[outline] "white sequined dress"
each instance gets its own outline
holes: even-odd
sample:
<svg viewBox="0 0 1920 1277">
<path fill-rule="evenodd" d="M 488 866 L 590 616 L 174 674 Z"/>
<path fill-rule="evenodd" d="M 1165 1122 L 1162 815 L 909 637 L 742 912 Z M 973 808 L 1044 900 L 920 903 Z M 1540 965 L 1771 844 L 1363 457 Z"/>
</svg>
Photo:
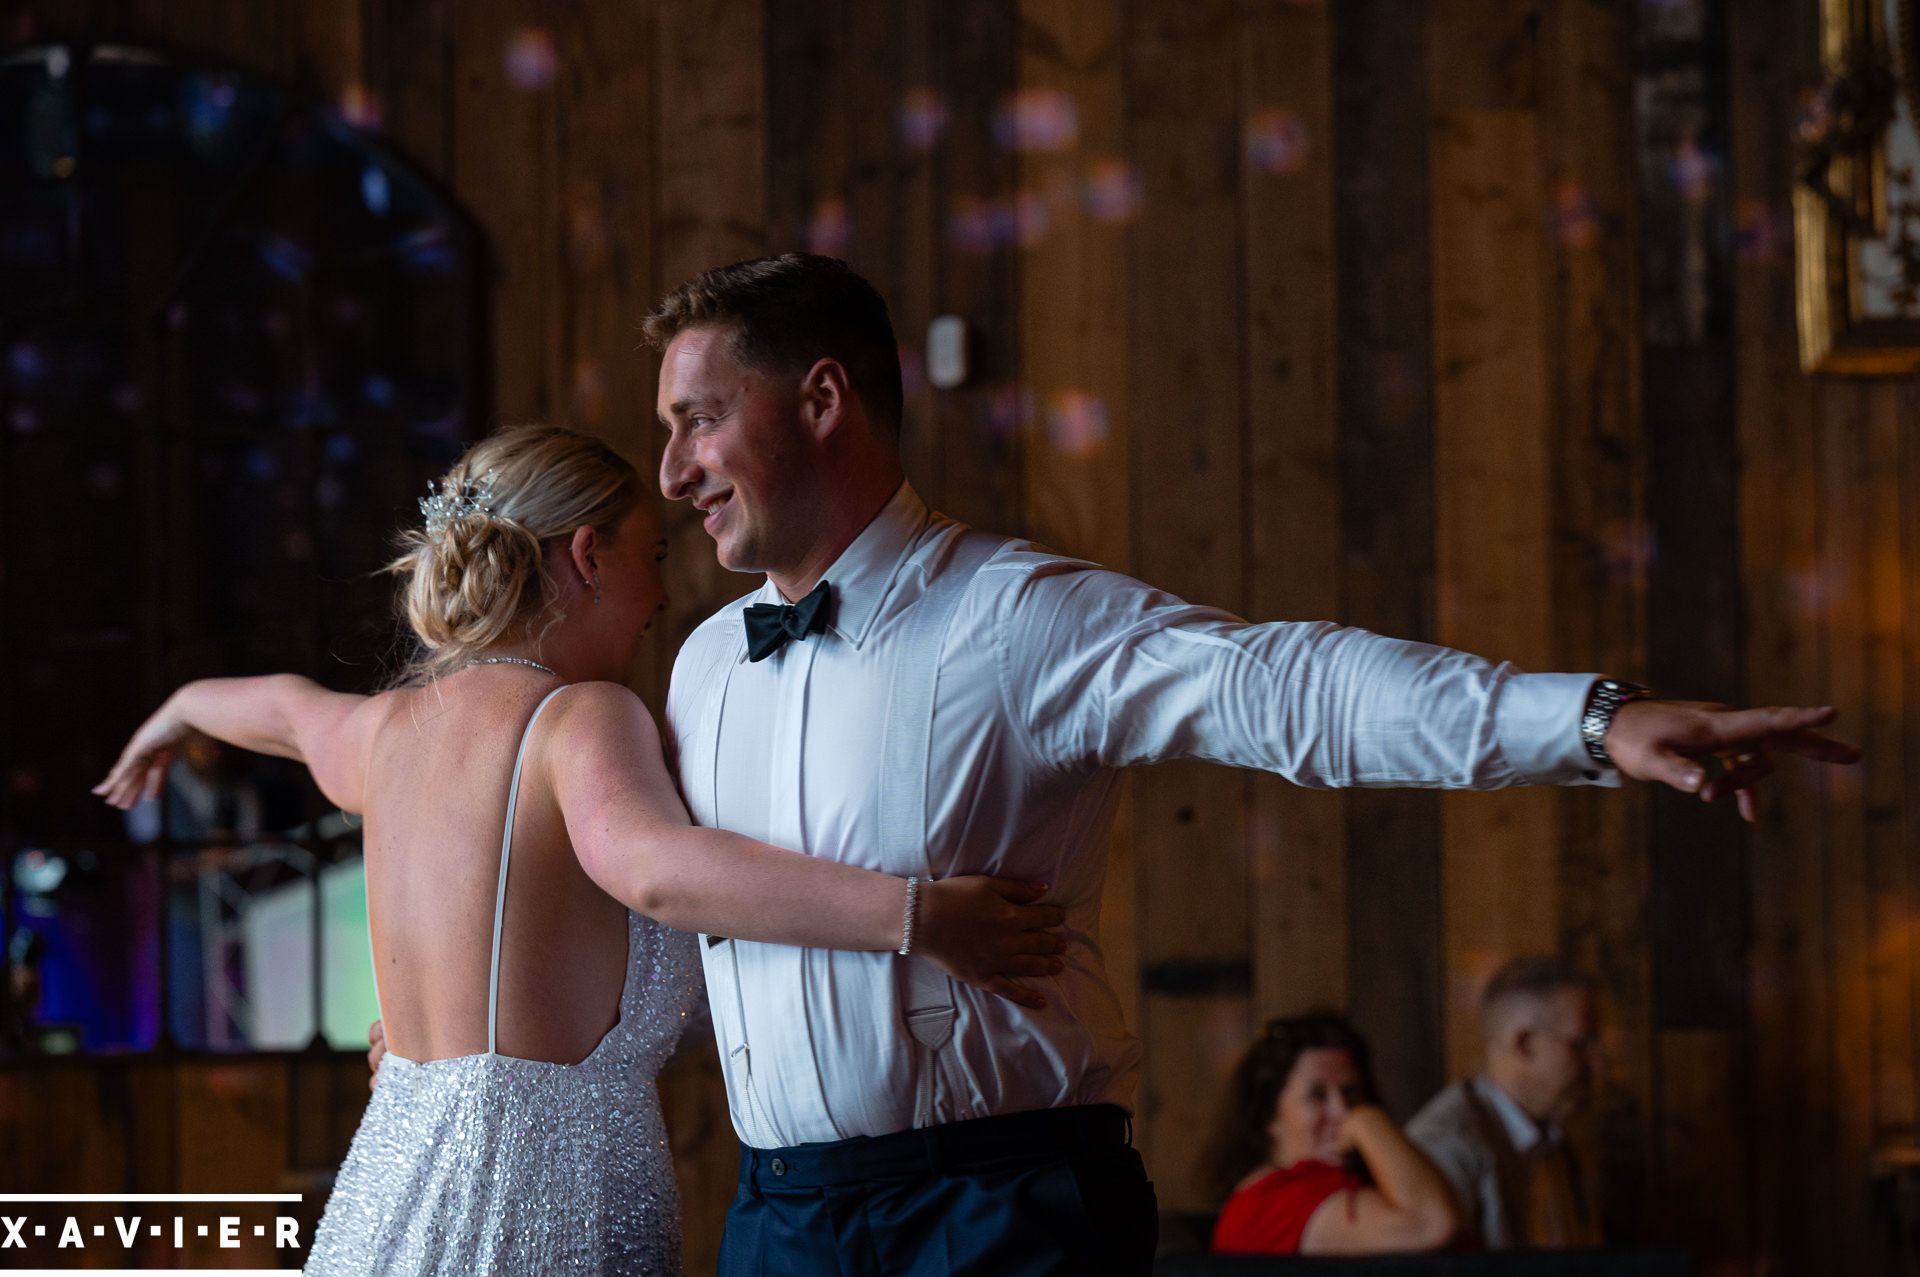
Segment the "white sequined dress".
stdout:
<svg viewBox="0 0 1920 1277">
<path fill-rule="evenodd" d="M 629 955 L 618 1023 L 583 1062 L 565 1065 L 487 1053 L 419 1063 L 387 1053 L 374 1092 L 333 1188 L 304 1272 L 323 1277 L 441 1274 L 553 1277 L 575 1274 L 652 1277 L 681 1273 L 678 1198 L 671 1155 L 658 1100 L 656 1077 L 703 998 L 695 938 L 630 914 Z M 495 977 L 489 997 L 489 1043 L 495 1042 L 498 947 L 511 838 L 503 838 L 501 884 L 495 919 Z"/>
</svg>

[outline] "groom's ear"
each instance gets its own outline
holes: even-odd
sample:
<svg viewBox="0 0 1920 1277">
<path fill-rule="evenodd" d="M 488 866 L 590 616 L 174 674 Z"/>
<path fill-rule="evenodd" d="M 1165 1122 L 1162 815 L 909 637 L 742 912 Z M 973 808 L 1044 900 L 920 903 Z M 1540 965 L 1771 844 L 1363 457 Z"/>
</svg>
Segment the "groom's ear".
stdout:
<svg viewBox="0 0 1920 1277">
<path fill-rule="evenodd" d="M 852 394 L 845 368 L 838 360 L 824 358 L 815 362 L 801 381 L 799 407 L 801 422 L 808 435 L 817 443 L 823 442 L 846 424 L 852 405 Z"/>
</svg>

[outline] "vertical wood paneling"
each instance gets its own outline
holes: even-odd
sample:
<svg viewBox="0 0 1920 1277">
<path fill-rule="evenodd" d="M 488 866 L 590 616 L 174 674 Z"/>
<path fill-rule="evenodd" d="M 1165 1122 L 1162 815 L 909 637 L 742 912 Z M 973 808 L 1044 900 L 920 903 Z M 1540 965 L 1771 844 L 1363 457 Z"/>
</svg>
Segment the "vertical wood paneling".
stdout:
<svg viewBox="0 0 1920 1277">
<path fill-rule="evenodd" d="M 289 1165 L 287 1108 L 290 1100 L 286 1069 L 275 1062 L 183 1063 L 175 1069 L 176 1102 L 179 1109 L 178 1191 L 208 1193 L 278 1189 Z M 217 1236 L 189 1237 L 182 1256 L 187 1266 L 206 1267 L 233 1262 L 234 1251 L 221 1249 Z M 264 1262 L 264 1248 L 248 1238 L 251 1257 Z M 262 1186 L 238 1191 L 234 1185 Z"/>
<path fill-rule="evenodd" d="M 929 268 L 941 222 L 934 200 L 934 168 L 939 138 L 924 142 L 906 127 L 909 109 L 938 109 L 931 85 L 931 26 L 933 5 L 927 0 L 909 0 L 851 22 L 843 35 L 859 73 L 849 77 L 853 97 L 846 121 L 849 162 L 844 187 L 847 258 L 884 295 L 900 347 L 905 398 L 902 432 L 903 463 L 911 480 L 926 476 L 932 441 L 932 397 L 924 375 L 924 336 L 934 312 L 934 277 Z M 828 217 L 819 229 L 830 234 L 835 227 Z"/>
<path fill-rule="evenodd" d="M 1128 135 L 1140 164 L 1145 199 L 1131 242 L 1129 413 L 1145 426 L 1130 439 L 1136 565 L 1141 575 L 1187 598 L 1238 608 L 1241 583 L 1243 442 L 1238 366 L 1240 265 L 1237 241 L 1239 107 L 1232 67 L 1237 65 L 1233 5 L 1227 0 L 1207 0 L 1174 8 L 1133 9 L 1127 33 Z M 1192 1132 L 1205 1129 L 1215 1111 L 1219 1089 L 1248 1034 L 1249 912 L 1245 884 L 1244 781 L 1231 771 L 1185 764 L 1146 770 L 1134 782 L 1147 1057 L 1141 1141 L 1163 1202 L 1173 1206 L 1201 1206 L 1194 1174 Z M 1206 307 L 1182 304 L 1182 299 L 1212 298 Z"/>
<path fill-rule="evenodd" d="M 1729 1161 L 1728 1132 L 1741 1128 L 1747 1102 L 1744 1093 L 1725 1084 L 1744 1069 L 1738 1042 L 1722 1029 L 1669 1029 L 1656 1036 L 1661 1112 L 1658 1136 L 1661 1175 L 1670 1192 L 1678 1193 L 1686 1185 L 1684 1200 L 1668 1200 L 1662 1208 L 1673 1231 L 1661 1239 L 1667 1245 L 1681 1244 L 1694 1255 L 1702 1273 L 1747 1271 L 1742 1258 L 1748 1244 L 1747 1221 L 1751 1205 L 1744 1176 Z"/>
<path fill-rule="evenodd" d="M 903 4 L 846 24 L 840 33 L 850 65 L 862 70 L 849 78 L 849 103 L 842 123 L 845 164 L 836 206 L 816 207 L 810 233 L 820 250 L 841 254 L 897 308 L 921 273 L 903 257 L 902 232 L 910 226 L 917 230 L 931 217 L 930 167 L 924 149 L 906 147 L 901 140 L 900 111 L 909 89 L 924 82 L 927 65 L 928 13 L 925 4 Z M 922 325 L 904 321 L 904 312 L 892 316 L 904 344 L 912 340 Z"/>
<path fill-rule="evenodd" d="M 109 37 L 147 36 L 127 14 L 122 0 L 17 0 L 0 15 L 0 35 L 9 45 L 77 38 L 101 39 Z"/>
<path fill-rule="evenodd" d="M 1739 699 L 1741 672 L 1736 472 L 1724 463 L 1735 439 L 1729 288 L 1732 259 L 1725 233 L 1733 204 L 1724 173 L 1729 110 L 1725 77 L 1726 35 L 1717 4 L 1693 0 L 1673 7 L 1641 32 L 1641 91 L 1657 109 L 1641 115 L 1642 191 L 1646 212 L 1644 296 L 1648 315 L 1644 354 L 1648 385 L 1663 388 L 1645 399 L 1649 514 L 1657 551 L 1649 576 L 1649 679 L 1666 691 L 1731 702 Z M 1736 822 L 1670 792 L 1655 798 L 1653 929 L 1656 1017 L 1662 1027 L 1731 1026 L 1740 1016 L 1743 861 Z"/>
<path fill-rule="evenodd" d="M 1825 885 L 1829 918 L 1827 992 L 1834 1010 L 1832 1039 L 1835 1118 L 1832 1173 L 1838 1188 L 1832 1242 L 1836 1266 L 1846 1272 L 1867 1272 L 1868 1162 L 1874 1139 L 1874 1022 L 1870 887 L 1860 772 L 1851 770 L 1823 777 L 1827 803 L 1828 877 Z M 1827 653 L 1827 699 L 1857 731 L 1873 711 L 1865 678 L 1866 564 L 1865 441 L 1868 391 L 1858 384 L 1823 385 L 1817 397 L 1818 469 L 1814 477 L 1821 491 L 1823 520 L 1819 571 L 1828 627 L 1833 637 Z"/>
<path fill-rule="evenodd" d="M 1813 64 L 1814 16 L 1790 0 L 1743 5 L 1730 24 L 1734 142 L 1731 171 L 1746 249 L 1736 259 L 1734 283 L 1743 555 L 1748 612 L 1747 662 L 1756 695 L 1790 703 L 1822 704 L 1827 695 L 1818 546 L 1821 506 L 1814 460 L 1813 386 L 1798 371 L 1791 244 L 1773 228 L 1786 226 L 1794 177 L 1791 154 L 1778 140 L 1791 125 L 1793 90 Z M 1749 847 L 1752 869 L 1751 1015 L 1755 1039 L 1753 1190 L 1756 1258 L 1794 1272 L 1829 1245 L 1839 1186 L 1827 1171 L 1831 1156 L 1833 1014 L 1825 986 L 1827 937 L 1824 807 L 1814 775 L 1787 765 Z"/>
<path fill-rule="evenodd" d="M 1353 0 L 1329 7 L 1334 31 L 1334 175 L 1339 293 L 1337 390 L 1340 431 L 1342 621 L 1401 637 L 1431 638 L 1434 561 L 1432 391 L 1425 28 L 1394 4 Z M 1442 987 L 1439 803 L 1431 793 L 1358 791 L 1347 798 L 1351 1011 L 1373 1046 L 1379 1080 L 1391 1108 L 1405 1117 L 1444 1081 Z"/>
<path fill-rule="evenodd" d="M 653 359 L 641 348 L 640 323 L 656 297 L 653 263 L 652 95 L 653 29 L 644 12 L 575 0 L 567 23 L 555 33 L 562 62 L 555 90 L 559 206 L 548 232 L 556 239 L 559 281 L 553 413 L 560 419 L 596 432 L 644 466 L 653 432 Z"/>
<path fill-rule="evenodd" d="M 681 1203 L 683 1262 L 687 1272 L 703 1273 L 715 1270 L 727 1209 L 737 1188 L 739 1150 L 726 1099 L 724 1078 L 710 1031 L 703 1026 L 668 1063 L 659 1076 L 663 1117 L 669 1134 Z"/>
<path fill-rule="evenodd" d="M 279 40 L 280 6 L 274 3 L 237 6 L 218 0 L 183 0 L 168 4 L 152 15 L 140 14 L 136 20 L 149 37 L 178 53 L 211 55 L 263 74 L 285 77 L 290 69 L 283 58 L 289 48 Z"/>
<path fill-rule="evenodd" d="M 299 0 L 284 5 L 279 16 L 282 74 L 299 84 L 316 91 L 325 100 L 337 104 L 346 85 L 364 83 L 368 37 L 364 0 Z"/>
<path fill-rule="evenodd" d="M 113 1191 L 93 1187 L 120 1183 L 130 1161 L 124 1133 L 107 1107 L 99 1074 L 88 1068 L 59 1069 L 42 1067 L 21 1070 L 0 1077 L 0 1131 L 6 1135 L 6 1146 L 15 1153 L 0 1171 L 5 1189 L 12 1192 L 51 1191 L 42 1186 L 52 1184 L 72 1185 L 72 1191 Z M 58 1130 L 47 1130 L 50 1117 L 58 1120 Z M 164 1168 L 171 1183 L 172 1162 Z"/>
<path fill-rule="evenodd" d="M 1020 90 L 1024 95 L 1060 94 L 1073 105 L 1077 142 L 1059 151 L 1030 150 L 1020 154 L 1018 187 L 1045 209 L 1045 232 L 1020 256 L 1021 366 L 1035 402 L 1024 458 L 1028 531 L 1052 547 L 1124 570 L 1129 561 L 1132 531 L 1126 495 L 1131 417 L 1127 377 L 1129 275 L 1123 209 L 1095 217 L 1085 186 L 1125 162 L 1122 80 L 1122 7 L 1112 0 L 1077 4 L 1070 0 L 1026 0 L 1022 7 Z"/>
<path fill-rule="evenodd" d="M 483 230 L 489 302 L 491 397 L 496 423 L 513 424 L 549 418 L 557 400 L 555 357 L 559 324 L 558 152 L 553 84 L 534 74 L 544 59 L 557 59 L 554 29 L 533 3 L 503 3 L 462 9 L 452 26 L 453 48 L 451 189 Z M 520 68 L 520 84 L 509 78 L 509 62 Z"/>
<path fill-rule="evenodd" d="M 128 1192 L 164 1192 L 176 1189 L 182 1133 L 182 1116 L 173 1069 L 160 1064 L 145 1062 L 129 1066 L 128 1144 L 138 1152 L 126 1160 L 125 1186 Z M 345 1137 L 336 1147 L 332 1157 L 343 1156 L 364 1105 L 358 1096 L 334 1108 L 334 1122 L 346 1126 Z M 331 1071 L 336 1082 L 344 1073 L 365 1089 L 362 1072 L 331 1061 L 319 1068 Z M 55 1109 L 41 1110 L 43 1118 L 64 1123 L 67 1114 Z M 27 1138 L 8 1139 L 7 1147 L 17 1149 L 31 1147 Z M 64 1143 L 61 1135 L 55 1135 L 54 1144 Z M 330 1160 L 329 1173 L 338 1165 Z"/>
<path fill-rule="evenodd" d="M 1631 54 L 1632 14 L 1610 0 L 1578 0 L 1546 9 L 1540 82 L 1545 185 L 1539 194 L 1554 273 L 1549 320 L 1555 354 L 1549 415 L 1553 651 L 1557 667 L 1643 678 L 1646 663 L 1644 605 L 1649 539 L 1645 514 L 1638 347 L 1638 199 Z M 1646 791 L 1635 787 L 1619 790 L 1575 789 L 1559 795 L 1559 949 L 1600 979 L 1605 989 L 1611 1076 L 1592 1113 L 1575 1131 L 1600 1217 L 1610 1236 L 1637 1236 L 1652 1156 L 1653 1066 L 1650 1037 L 1650 978 L 1645 940 L 1647 876 Z"/>
<path fill-rule="evenodd" d="M 1330 620 L 1340 616 L 1340 486 L 1336 397 L 1338 310 L 1336 294 L 1333 154 L 1332 17 L 1327 7 L 1241 3 L 1241 105 L 1245 126 L 1241 226 L 1246 316 L 1243 357 L 1248 437 L 1247 608 L 1253 619 Z M 1348 1001 L 1346 800 L 1342 794 L 1297 790 L 1274 777 L 1251 776 L 1251 848 L 1254 882 L 1254 1005 L 1256 1020 L 1315 1007 L 1344 1007 Z"/>
<path fill-rule="evenodd" d="M 1127 166 L 1122 75 L 1123 7 L 1114 0 L 1022 0 L 1019 90 L 1064 93 L 1075 106 L 1077 142 L 1065 151 L 1021 153 L 1018 188 L 1038 196 L 1049 215 L 1045 236 L 1023 254 L 1020 277 L 1022 379 L 1036 399 L 1023 453 L 1024 533 L 1059 550 L 1127 572 L 1132 562 L 1129 462 L 1132 422 L 1128 380 L 1128 265 L 1125 222 L 1132 212 L 1119 206 L 1098 217 L 1085 201 L 1083 182 Z M 1109 851 L 1099 927 L 1105 967 L 1130 1024 L 1140 1024 L 1140 955 L 1131 786 L 1122 784 Z"/>
<path fill-rule="evenodd" d="M 453 44 L 449 27 L 448 0 L 423 0 L 416 4 L 370 4 L 366 19 L 368 62 L 364 83 L 378 112 L 381 130 L 404 157 L 444 183 L 452 171 L 451 85 Z"/>
<path fill-rule="evenodd" d="M 767 6 L 765 24 L 769 110 L 766 118 L 769 251 L 831 250 L 831 256 L 847 256 L 845 242 L 823 243 L 811 232 L 845 220 L 848 160 L 847 147 L 849 99 L 856 78 L 841 0 L 801 0 Z M 832 217 L 833 208 L 841 210 L 841 218 Z"/>
<path fill-rule="evenodd" d="M 653 293 L 661 294 L 705 269 L 760 255 L 767 250 L 767 69 L 762 59 L 746 52 L 763 48 L 763 6 L 753 0 L 659 0 L 656 6 L 652 117 L 654 232 Z M 673 657 L 692 629 L 720 605 L 753 589 L 758 579 L 729 573 L 717 565 L 711 541 L 690 506 L 678 502 L 666 510 L 664 522 L 670 546 L 663 574 L 674 605 L 648 637 L 655 704 L 668 685 Z M 644 350 L 636 354 L 650 380 L 657 372 L 658 356 Z M 651 381 L 647 403 L 638 409 L 652 416 Z M 655 428 L 653 458 L 657 462 L 660 432 Z"/>
<path fill-rule="evenodd" d="M 1875 1138 L 1898 1137 L 1913 1131 L 1916 1119 L 1914 1041 L 1911 848 L 1902 841 L 1902 809 L 1906 802 L 1902 736 L 1912 711 L 1905 675 L 1905 595 L 1910 591 L 1902 573 L 1900 444 L 1905 387 L 1882 384 L 1870 389 L 1859 443 L 1861 463 L 1857 488 L 1864 496 L 1864 559 L 1862 570 L 1865 705 L 1858 729 L 1865 756 L 1860 775 L 1870 922 L 1870 975 L 1873 1010 L 1873 1111 Z"/>
<path fill-rule="evenodd" d="M 1897 735 L 1902 782 L 1897 845 L 1906 849 L 1920 847 L 1920 804 L 1912 798 L 1920 789 L 1920 590 L 1914 582 L 1920 571 L 1920 494 L 1920 434 L 1903 427 L 1899 433 L 1897 470 L 1900 495 L 1900 526 L 1896 534 L 1903 586 L 1901 608 L 1904 636 L 1901 655 L 1904 703 Z M 1920 1024 L 1920 964 L 1920 937 L 1914 933 L 1920 925 L 1920 885 L 1909 857 L 1906 926 L 1914 1022 Z M 1920 420 L 1920 388 L 1911 383 L 1901 387 L 1896 401 L 1901 422 Z M 1912 1065 L 1920 1076 L 1920 1042 L 1914 1042 Z"/>
<path fill-rule="evenodd" d="M 1465 29 L 1484 36 L 1496 60 L 1437 59 L 1430 68 L 1434 382 L 1434 476 L 1436 532 L 1436 637 L 1439 642 L 1536 669 L 1551 668 L 1548 448 L 1548 359 L 1538 111 L 1529 100 L 1538 16 L 1526 2 L 1496 5 L 1442 2 L 1428 11 L 1438 53 Z M 1470 1074 L 1479 1063 L 1476 994 L 1505 957 L 1557 948 L 1555 796 L 1545 790 L 1450 797 L 1442 802 L 1449 1073 Z M 1522 90 L 1510 98 L 1485 100 L 1506 69 Z"/>
<path fill-rule="evenodd" d="M 1731 194 L 1725 169 L 1731 120 L 1725 7 L 1712 0 L 1690 1 L 1642 12 L 1636 51 L 1641 156 L 1643 345 L 1649 519 L 1656 549 L 1648 580 L 1648 681 L 1672 694 L 1732 702 L 1740 699 L 1743 673 L 1737 472 L 1726 463 L 1738 438 L 1733 399 L 1737 365 L 1731 320 Z M 1656 1121 L 1664 1136 L 1652 1194 L 1656 1209 L 1648 1227 L 1662 1238 L 1691 1246 L 1706 1265 L 1744 1264 L 1750 1226 L 1748 1218 L 1702 1217 L 1683 1193 L 1702 1178 L 1739 1183 L 1750 1173 L 1749 1131 L 1726 1106 L 1683 1112 L 1703 1085 L 1739 1097 L 1750 1087 L 1745 1012 L 1746 856 L 1737 820 L 1669 790 L 1652 796 L 1649 932 L 1657 1061 Z M 1689 1055 L 1723 1071 L 1709 1082 L 1684 1087 L 1670 1076 L 1668 1034 L 1682 1034 Z M 1726 1200 L 1736 1210 L 1750 1199 L 1740 1193 Z M 1723 1036 L 1718 1046 L 1706 1046 L 1706 1032 Z"/>
<path fill-rule="evenodd" d="M 657 0 L 653 93 L 655 197 L 655 276 L 661 293 L 705 269 L 767 252 L 767 78 L 762 61 L 749 53 L 764 43 L 763 6 L 748 0 Z"/>
<path fill-rule="evenodd" d="M 1033 412 L 1030 388 L 1021 381 L 1018 248 L 1008 240 L 1017 168 L 1013 149 L 997 134 L 996 117 L 1011 106 L 1017 67 L 1018 0 L 979 0 L 968 5 L 934 5 L 931 21 L 933 87 L 949 116 L 944 142 L 935 155 L 934 199 L 942 229 L 928 267 L 934 279 L 932 311 L 960 316 L 969 325 L 971 377 L 965 386 L 933 395 L 930 471 L 912 477 L 935 508 L 983 528 L 1016 528 L 1022 509 L 1021 435 Z M 970 209 L 998 208 L 989 244 L 962 230 Z"/>
</svg>

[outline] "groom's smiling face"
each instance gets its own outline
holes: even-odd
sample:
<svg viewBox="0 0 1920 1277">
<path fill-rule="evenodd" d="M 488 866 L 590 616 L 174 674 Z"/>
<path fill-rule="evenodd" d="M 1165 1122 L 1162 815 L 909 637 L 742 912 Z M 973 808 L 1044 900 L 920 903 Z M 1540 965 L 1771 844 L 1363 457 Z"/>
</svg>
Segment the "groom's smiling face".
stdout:
<svg viewBox="0 0 1920 1277">
<path fill-rule="evenodd" d="M 660 373 L 656 412 L 669 434 L 661 461 L 660 488 L 669 499 L 691 501 L 700 512 L 722 566 L 740 572 L 777 572 L 802 549 L 804 522 L 795 523 L 797 472 L 803 469 L 794 389 L 740 360 L 732 351 L 729 329 L 710 325 L 683 330 L 666 346 Z"/>
</svg>

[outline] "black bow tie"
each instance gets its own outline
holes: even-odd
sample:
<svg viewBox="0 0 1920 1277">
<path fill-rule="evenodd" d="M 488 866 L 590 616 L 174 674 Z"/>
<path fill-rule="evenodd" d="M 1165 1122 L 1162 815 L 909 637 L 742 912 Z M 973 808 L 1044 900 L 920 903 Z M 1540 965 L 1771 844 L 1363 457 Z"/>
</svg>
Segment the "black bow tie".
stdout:
<svg viewBox="0 0 1920 1277">
<path fill-rule="evenodd" d="M 799 640 L 826 627 L 825 606 L 829 596 L 829 584 L 823 580 L 812 592 L 795 604 L 755 604 L 745 608 L 745 626 L 751 661 L 758 662 L 774 654 L 790 640 Z"/>
</svg>

